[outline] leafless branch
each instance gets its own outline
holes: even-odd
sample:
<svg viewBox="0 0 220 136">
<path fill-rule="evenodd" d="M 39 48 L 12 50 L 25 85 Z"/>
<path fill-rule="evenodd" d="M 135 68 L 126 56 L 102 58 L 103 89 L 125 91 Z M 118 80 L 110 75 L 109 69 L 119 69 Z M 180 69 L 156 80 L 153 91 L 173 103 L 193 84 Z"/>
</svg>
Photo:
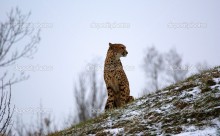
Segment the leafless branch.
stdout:
<svg viewBox="0 0 220 136">
<path fill-rule="evenodd" d="M 31 14 L 30 12 L 27 14 L 22 14 L 18 7 L 17 9 L 12 9 L 10 13 L 8 14 L 7 15 L 7 20 L 4 22 L 0 22 L 0 67 L 3 68 L 9 66 L 13 64 L 18 60 L 22 58 L 32 58 L 33 56 L 37 51 L 37 45 L 40 41 L 40 29 L 38 29 L 34 28 L 30 22 L 28 22 L 29 18 Z M 15 78 L 12 76 L 9 80 L 11 81 L 11 85 L 22 81 L 28 79 L 26 75 L 25 77 L 23 73 L 19 78 Z M 8 73 L 4 71 L 4 73 L 0 78 L 2 80 L 8 77 Z M 7 84 L 3 84 L 4 87 L 9 86 L 8 82 L 5 83 Z"/>
<path fill-rule="evenodd" d="M 12 125 L 11 122 L 12 117 L 14 110 L 15 107 L 14 106 L 12 110 L 11 107 L 11 85 L 9 82 L 9 92 L 5 92 L 3 87 L 2 85 L 1 91 L 2 89 L 1 93 L 0 104 L 0 134 L 4 136 L 5 135 L 10 131 L 11 127 L 10 125 Z M 2 83 L 3 85 L 3 80 Z"/>
<path fill-rule="evenodd" d="M 186 76 L 188 72 L 188 65 L 183 65 L 182 56 L 177 52 L 175 48 L 170 49 L 167 53 L 162 53 L 157 50 L 153 45 L 152 47 L 148 48 L 145 55 L 144 59 L 143 68 L 147 78 L 150 82 L 147 86 L 148 89 L 157 90 L 171 83 L 175 83 L 180 81 L 187 77 Z M 149 93 L 144 91 L 142 95 Z"/>
<path fill-rule="evenodd" d="M 153 90 L 158 90 L 160 87 L 159 80 L 159 76 L 164 70 L 163 62 L 164 63 L 162 56 L 153 45 L 152 47 L 148 48 L 145 55 L 144 59 L 143 68 L 147 78 L 148 79 L 150 80 L 150 85 L 146 86 L 149 88 L 151 85 L 152 89 Z"/>
<path fill-rule="evenodd" d="M 104 103 L 105 105 L 106 93 L 104 87 L 104 82 L 98 78 L 98 76 L 97 71 L 93 70 L 92 71 L 86 72 L 84 72 L 79 75 L 78 85 L 78 87 L 76 83 L 74 90 L 74 98 L 76 103 L 77 109 L 77 114 L 76 118 L 78 119 L 78 122 L 84 121 L 90 118 L 92 118 L 98 116 L 103 109 Z"/>
<path fill-rule="evenodd" d="M 168 82 L 175 83 L 180 81 L 184 79 L 184 77 L 185 79 L 188 72 L 188 65 L 183 65 L 183 63 L 181 55 L 177 52 L 175 48 L 174 48 L 172 49 L 167 53 L 166 52 L 164 59 L 165 57 L 166 64 L 169 66 L 166 66 L 166 73 L 168 78 Z"/>
</svg>

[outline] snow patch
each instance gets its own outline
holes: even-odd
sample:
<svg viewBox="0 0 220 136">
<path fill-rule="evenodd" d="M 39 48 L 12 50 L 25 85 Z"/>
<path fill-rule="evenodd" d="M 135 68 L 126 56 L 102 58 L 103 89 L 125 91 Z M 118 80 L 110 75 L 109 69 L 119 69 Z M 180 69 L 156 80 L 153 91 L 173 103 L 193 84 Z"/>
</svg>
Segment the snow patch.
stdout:
<svg viewBox="0 0 220 136">
<path fill-rule="evenodd" d="M 155 109 L 154 111 L 158 113 L 164 113 L 159 109 Z"/>
<path fill-rule="evenodd" d="M 184 126 L 182 127 L 184 131 L 189 132 L 196 131 L 197 130 L 195 126 Z M 190 118 L 189 120 L 191 120 Z M 187 118 L 187 120 L 188 120 L 188 119 Z"/>
<path fill-rule="evenodd" d="M 140 112 L 136 111 L 132 111 L 128 114 L 132 115 L 137 116 L 141 115 L 140 114 Z"/>
<path fill-rule="evenodd" d="M 220 118 L 215 118 L 217 119 L 213 119 L 211 122 L 219 127 L 217 128 L 220 128 Z"/>
<path fill-rule="evenodd" d="M 167 99 L 171 101 L 175 98 L 176 98 L 176 96 L 172 96 Z"/>
<path fill-rule="evenodd" d="M 184 132 L 173 136 L 216 136 L 217 134 L 217 130 L 218 129 L 209 127 L 203 130 L 197 130 L 193 132 Z"/>
<path fill-rule="evenodd" d="M 212 90 L 218 88 L 216 89 L 220 90 L 220 85 L 218 83 L 217 85 L 211 86 L 211 88 Z"/>
<path fill-rule="evenodd" d="M 219 83 L 220 82 L 220 78 L 213 78 L 213 79 L 215 83 Z"/>
<path fill-rule="evenodd" d="M 137 101 L 135 104 L 136 106 L 140 106 L 141 105 L 145 102 L 147 101 L 145 100 L 139 100 L 141 101 Z"/>
<path fill-rule="evenodd" d="M 185 98 L 183 99 L 187 102 L 189 102 L 197 98 L 201 92 L 201 89 L 198 87 L 194 87 L 192 91 L 183 91 L 181 95 L 178 97 L 183 98 Z M 186 97 L 188 96 L 193 96 L 191 97 Z"/>
<path fill-rule="evenodd" d="M 163 106 L 162 105 L 161 110 L 166 111 L 170 109 L 172 107 L 174 107 L 170 104 L 168 104 Z"/>
<path fill-rule="evenodd" d="M 218 107 L 214 107 L 214 109 L 219 109 L 220 107 L 220 106 L 216 106 Z"/>
<path fill-rule="evenodd" d="M 192 96 L 195 97 L 200 93 L 201 93 L 201 91 L 199 87 L 196 87 L 191 91 L 187 93 L 194 95 Z"/>
<path fill-rule="evenodd" d="M 142 132 L 138 133 L 137 132 L 136 136 L 143 136 L 145 134 Z"/>
<path fill-rule="evenodd" d="M 103 127 L 110 127 L 111 129 L 113 122 L 109 116 L 108 119 L 105 124 L 101 125 Z"/>
<path fill-rule="evenodd" d="M 112 134 L 114 135 L 112 136 L 115 136 L 119 133 L 123 133 L 124 132 L 124 128 L 116 128 L 112 129 L 107 129 L 102 132 L 106 132 Z"/>
</svg>

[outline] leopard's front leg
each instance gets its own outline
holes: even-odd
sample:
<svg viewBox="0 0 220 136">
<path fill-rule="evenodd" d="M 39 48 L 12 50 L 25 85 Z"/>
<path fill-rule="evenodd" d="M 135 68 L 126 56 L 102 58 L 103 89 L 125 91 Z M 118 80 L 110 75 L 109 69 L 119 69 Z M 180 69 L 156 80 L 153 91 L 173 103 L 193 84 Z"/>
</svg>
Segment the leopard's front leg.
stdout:
<svg viewBox="0 0 220 136">
<path fill-rule="evenodd" d="M 115 99 L 114 96 L 114 92 L 112 88 L 111 87 L 107 87 L 108 94 L 108 98 L 105 106 L 105 110 L 107 110 L 115 108 L 115 104 L 114 103 Z"/>
</svg>

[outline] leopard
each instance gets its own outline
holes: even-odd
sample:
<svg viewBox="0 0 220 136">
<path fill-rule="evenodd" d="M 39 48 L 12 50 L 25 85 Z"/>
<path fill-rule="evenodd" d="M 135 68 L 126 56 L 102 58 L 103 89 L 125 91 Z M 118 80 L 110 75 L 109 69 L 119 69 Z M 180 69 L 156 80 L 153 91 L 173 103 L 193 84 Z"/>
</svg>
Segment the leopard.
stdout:
<svg viewBox="0 0 220 136">
<path fill-rule="evenodd" d="M 126 57 L 128 53 L 128 52 L 125 45 L 118 43 L 114 43 L 116 44 L 109 43 L 109 47 L 107 53 L 104 65 L 104 80 L 106 85 L 108 98 L 105 106 L 105 111 L 122 107 L 131 102 L 134 101 L 134 97 L 132 96 L 130 96 L 130 92 L 129 83 L 128 79 L 123 68 L 123 66 L 120 59 L 122 57 Z"/>
</svg>

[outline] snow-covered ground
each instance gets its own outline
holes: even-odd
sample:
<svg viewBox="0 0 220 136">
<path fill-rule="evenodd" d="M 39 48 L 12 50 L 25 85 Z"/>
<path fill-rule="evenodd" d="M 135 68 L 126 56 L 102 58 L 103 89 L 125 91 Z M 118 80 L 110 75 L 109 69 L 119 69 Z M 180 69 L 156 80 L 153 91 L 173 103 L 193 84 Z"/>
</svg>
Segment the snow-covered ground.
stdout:
<svg viewBox="0 0 220 136">
<path fill-rule="evenodd" d="M 158 135 L 162 136 L 164 135 L 187 136 L 215 136 L 220 135 L 220 75 L 219 68 L 215 68 L 215 69 L 205 72 L 202 74 L 193 76 L 182 82 L 175 84 L 164 89 L 151 94 L 145 96 L 134 101 L 123 108 L 107 112 L 101 115 L 97 118 L 84 125 L 79 127 L 76 126 L 68 131 L 73 132 L 70 134 L 83 135 L 135 135 L 139 136 L 150 135 Z"/>
</svg>

